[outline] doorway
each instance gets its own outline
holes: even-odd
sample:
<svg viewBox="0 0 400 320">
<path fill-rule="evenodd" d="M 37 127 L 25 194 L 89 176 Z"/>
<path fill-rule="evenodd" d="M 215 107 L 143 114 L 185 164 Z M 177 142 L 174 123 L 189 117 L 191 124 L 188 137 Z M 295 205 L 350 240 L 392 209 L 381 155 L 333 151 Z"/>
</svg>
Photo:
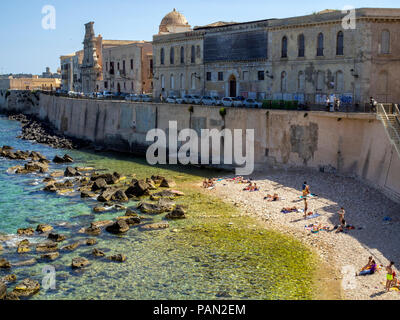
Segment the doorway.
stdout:
<svg viewBox="0 0 400 320">
<path fill-rule="evenodd" d="M 232 76 L 229 79 L 229 93 L 230 97 L 236 97 L 237 95 L 237 84 L 236 79 L 234 75 L 230 75 Z"/>
</svg>

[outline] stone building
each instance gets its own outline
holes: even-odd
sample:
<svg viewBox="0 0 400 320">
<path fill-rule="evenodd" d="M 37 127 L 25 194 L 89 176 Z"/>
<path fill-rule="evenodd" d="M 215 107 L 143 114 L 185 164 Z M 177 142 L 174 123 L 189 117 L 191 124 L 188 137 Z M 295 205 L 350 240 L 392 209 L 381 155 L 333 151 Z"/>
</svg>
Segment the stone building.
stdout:
<svg viewBox="0 0 400 320">
<path fill-rule="evenodd" d="M 29 78 L 13 78 L 12 76 L 5 78 L 0 79 L 0 90 L 39 90 L 52 91 L 60 88 L 61 84 L 61 80 L 57 78 L 41 78 L 37 75 Z"/>
<path fill-rule="evenodd" d="M 329 10 L 305 16 L 281 19 L 270 19 L 240 23 L 217 23 L 185 31 L 173 29 L 174 25 L 187 20 L 174 10 L 176 19 L 167 19 L 172 26 L 166 29 L 176 32 L 161 32 L 161 26 L 165 31 L 165 25 L 160 26 L 160 33 L 153 38 L 154 74 L 154 96 L 192 94 L 222 96 L 245 96 L 259 99 L 278 100 L 294 100 L 311 104 L 322 104 L 328 95 L 334 94 L 347 104 L 362 104 L 368 101 L 371 95 L 381 102 L 400 102 L 400 41 L 400 9 L 361 8 L 355 10 L 355 28 L 349 28 L 348 13 L 335 10 Z"/>
<path fill-rule="evenodd" d="M 151 42 L 141 41 L 135 41 L 130 44 L 103 49 L 103 64 L 102 68 L 103 72 L 103 80 L 102 89 L 106 91 L 132 93 L 139 94 L 152 92 L 153 78 L 153 61 L 152 59 L 153 51 Z"/>
<path fill-rule="evenodd" d="M 82 92 L 81 68 L 82 63 L 83 59 L 83 50 L 81 50 L 69 55 L 61 56 L 60 59 L 61 69 L 62 89 L 67 91 Z"/>
</svg>

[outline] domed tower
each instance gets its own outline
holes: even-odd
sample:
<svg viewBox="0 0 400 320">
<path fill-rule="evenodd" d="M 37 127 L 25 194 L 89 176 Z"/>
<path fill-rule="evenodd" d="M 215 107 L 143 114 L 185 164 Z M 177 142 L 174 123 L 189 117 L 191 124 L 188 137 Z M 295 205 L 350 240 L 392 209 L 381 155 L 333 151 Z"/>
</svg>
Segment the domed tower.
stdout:
<svg viewBox="0 0 400 320">
<path fill-rule="evenodd" d="M 159 27 L 159 34 L 177 33 L 180 32 L 191 31 L 191 27 L 188 22 L 184 15 L 180 13 L 174 8 L 172 12 L 169 13 L 163 18 Z"/>
</svg>

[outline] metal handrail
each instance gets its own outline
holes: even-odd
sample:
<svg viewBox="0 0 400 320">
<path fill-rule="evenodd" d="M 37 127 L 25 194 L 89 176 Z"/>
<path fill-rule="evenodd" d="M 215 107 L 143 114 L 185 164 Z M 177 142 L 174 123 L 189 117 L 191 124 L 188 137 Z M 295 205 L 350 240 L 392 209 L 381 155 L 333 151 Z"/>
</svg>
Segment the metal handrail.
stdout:
<svg viewBox="0 0 400 320">
<path fill-rule="evenodd" d="M 400 157 L 400 136 L 398 130 L 395 129 L 389 121 L 389 119 L 384 106 L 383 104 L 378 104 L 377 113 L 380 117 L 383 123 L 390 140 L 394 144 L 395 148 L 399 155 Z"/>
</svg>

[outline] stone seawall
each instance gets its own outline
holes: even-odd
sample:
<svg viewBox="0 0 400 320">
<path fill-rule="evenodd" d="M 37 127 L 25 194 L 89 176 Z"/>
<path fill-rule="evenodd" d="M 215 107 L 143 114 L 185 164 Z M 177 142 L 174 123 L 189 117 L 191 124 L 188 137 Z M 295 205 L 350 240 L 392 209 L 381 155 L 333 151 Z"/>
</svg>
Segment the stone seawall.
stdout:
<svg viewBox="0 0 400 320">
<path fill-rule="evenodd" d="M 4 110 L 13 110 L 36 115 L 42 119 L 50 122 L 66 135 L 91 141 L 98 145 L 103 145 L 112 150 L 144 154 L 150 143 L 146 141 L 146 134 L 150 129 L 157 128 L 167 131 L 170 120 L 178 121 L 178 130 L 189 128 L 196 130 L 209 129 L 254 129 L 255 135 L 255 164 L 257 170 L 266 170 L 272 166 L 279 167 L 307 167 L 359 178 L 381 190 L 390 198 L 400 202 L 400 158 L 391 144 L 382 125 L 374 114 L 338 113 L 228 108 L 225 118 L 220 115 L 218 107 L 194 106 L 191 113 L 188 105 L 179 105 L 152 103 L 139 103 L 68 98 L 51 96 L 42 94 L 35 100 L 25 93 L 12 91 L 7 99 L 0 94 L 0 107 Z"/>
</svg>

